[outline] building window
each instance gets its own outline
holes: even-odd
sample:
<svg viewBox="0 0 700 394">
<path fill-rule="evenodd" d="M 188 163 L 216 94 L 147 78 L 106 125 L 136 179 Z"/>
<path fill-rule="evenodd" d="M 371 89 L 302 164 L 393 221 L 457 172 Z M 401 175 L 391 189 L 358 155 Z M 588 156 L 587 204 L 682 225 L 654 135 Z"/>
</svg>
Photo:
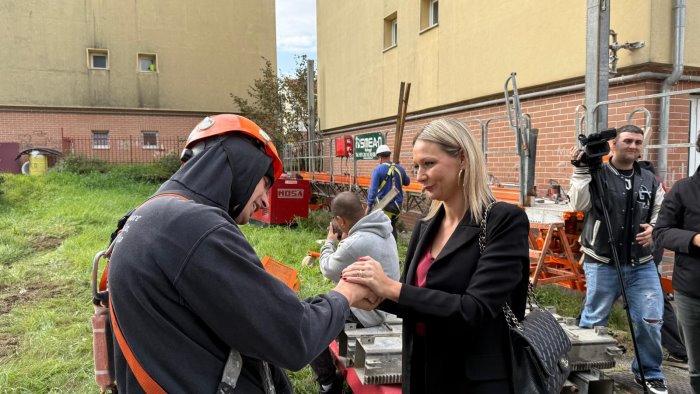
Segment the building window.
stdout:
<svg viewBox="0 0 700 394">
<path fill-rule="evenodd" d="M 92 133 L 93 149 L 109 149 L 110 145 L 109 144 L 109 131 L 105 130 L 93 130 Z"/>
<path fill-rule="evenodd" d="M 432 26 L 437 25 L 439 20 L 439 4 L 438 0 L 431 0 L 430 3 L 429 22 L 431 27 Z"/>
<path fill-rule="evenodd" d="M 398 34 L 397 13 L 395 12 L 384 19 L 384 49 L 386 50 L 397 46 Z"/>
<path fill-rule="evenodd" d="M 87 49 L 88 59 L 88 68 L 93 69 L 109 69 L 109 57 L 108 50 L 102 49 L 91 49 Z"/>
<path fill-rule="evenodd" d="M 158 147 L 158 131 L 142 131 L 143 139 L 143 149 L 157 149 Z"/>
<path fill-rule="evenodd" d="M 138 66 L 140 72 L 157 72 L 157 59 L 155 54 L 149 54 L 140 53 L 138 56 Z"/>
<path fill-rule="evenodd" d="M 438 25 L 439 21 L 439 0 L 421 0 L 421 4 L 420 27 L 421 31 L 429 29 Z"/>
</svg>

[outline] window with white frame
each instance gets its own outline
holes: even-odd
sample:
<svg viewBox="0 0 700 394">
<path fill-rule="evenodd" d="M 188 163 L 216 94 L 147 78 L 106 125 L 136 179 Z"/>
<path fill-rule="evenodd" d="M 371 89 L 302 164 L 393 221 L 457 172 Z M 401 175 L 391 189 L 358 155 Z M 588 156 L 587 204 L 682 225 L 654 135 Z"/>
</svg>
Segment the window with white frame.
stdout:
<svg viewBox="0 0 700 394">
<path fill-rule="evenodd" d="M 109 149 L 110 146 L 109 141 L 109 130 L 92 130 L 92 137 L 93 149 Z"/>
<path fill-rule="evenodd" d="M 438 25 L 439 21 L 439 0 L 421 0 L 420 13 L 420 29 L 421 31 L 430 29 Z"/>
<path fill-rule="evenodd" d="M 433 26 L 438 24 L 439 20 L 439 1 L 437 0 L 431 0 L 430 2 L 429 15 L 429 22 L 430 26 Z"/>
<path fill-rule="evenodd" d="M 149 72 L 157 72 L 157 59 L 155 54 L 138 53 L 138 63 L 139 71 L 148 73 Z"/>
<path fill-rule="evenodd" d="M 88 63 L 88 68 L 93 69 L 109 69 L 109 54 L 108 50 L 104 49 L 96 49 L 90 48 L 87 49 Z"/>
<path fill-rule="evenodd" d="M 398 41 L 398 32 L 397 13 L 395 12 L 384 19 L 384 49 L 386 50 L 392 48 L 396 46 Z"/>
<path fill-rule="evenodd" d="M 142 131 L 143 141 L 143 149 L 157 149 L 158 147 L 158 131 Z"/>
</svg>

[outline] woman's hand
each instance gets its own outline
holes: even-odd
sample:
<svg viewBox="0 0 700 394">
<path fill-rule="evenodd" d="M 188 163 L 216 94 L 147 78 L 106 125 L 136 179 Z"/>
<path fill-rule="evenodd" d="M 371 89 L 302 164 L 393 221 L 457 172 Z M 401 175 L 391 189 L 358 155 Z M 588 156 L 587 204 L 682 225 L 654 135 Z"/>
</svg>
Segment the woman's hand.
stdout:
<svg viewBox="0 0 700 394">
<path fill-rule="evenodd" d="M 393 280 L 386 276 L 380 263 L 368 256 L 364 256 L 354 263 L 344 269 L 341 274 L 342 279 L 352 283 L 361 284 L 368 287 L 379 297 L 383 299 L 389 299 L 396 302 L 399 297 L 402 284 L 400 282 Z"/>
</svg>

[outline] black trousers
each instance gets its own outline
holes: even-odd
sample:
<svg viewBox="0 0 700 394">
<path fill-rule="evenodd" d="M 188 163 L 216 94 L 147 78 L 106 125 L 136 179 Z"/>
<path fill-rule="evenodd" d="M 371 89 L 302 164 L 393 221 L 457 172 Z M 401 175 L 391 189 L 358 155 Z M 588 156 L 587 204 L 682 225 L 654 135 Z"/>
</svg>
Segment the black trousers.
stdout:
<svg viewBox="0 0 700 394">
<path fill-rule="evenodd" d="M 673 307 L 670 302 L 670 296 L 666 293 L 664 296 L 664 300 L 663 323 L 661 333 L 662 345 L 670 354 L 676 358 L 683 359 L 687 358 L 687 355 L 685 347 L 682 342 L 679 334 L 678 325 Z"/>
<path fill-rule="evenodd" d="M 309 365 L 315 374 L 317 382 L 321 385 L 327 385 L 333 383 L 336 375 L 336 367 L 330 350 L 327 346 L 316 358 L 309 363 Z M 363 327 L 351 312 L 346 321 L 346 323 L 356 323 L 358 328 L 362 328 Z"/>
</svg>

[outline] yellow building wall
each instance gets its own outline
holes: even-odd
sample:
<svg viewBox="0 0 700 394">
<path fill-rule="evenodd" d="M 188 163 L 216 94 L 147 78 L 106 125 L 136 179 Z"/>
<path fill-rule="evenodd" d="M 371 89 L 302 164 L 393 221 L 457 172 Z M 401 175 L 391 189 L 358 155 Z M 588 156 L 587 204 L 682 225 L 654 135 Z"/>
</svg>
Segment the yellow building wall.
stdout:
<svg viewBox="0 0 700 394">
<path fill-rule="evenodd" d="M 544 2 L 537 0 L 502 1 L 477 0 L 465 1 L 440 1 L 439 25 L 420 31 L 420 1 L 376 0 L 341 1 L 337 0 L 317 0 L 317 28 L 319 95 L 319 114 L 322 130 L 389 117 L 396 116 L 400 81 L 412 82 L 408 111 L 413 112 L 495 95 L 502 98 L 504 82 L 511 72 L 517 72 L 518 87 L 522 89 L 575 79 L 582 79 L 585 73 L 587 1 Z M 618 42 L 644 41 L 647 46 L 634 52 L 620 50 L 618 68 L 654 63 L 670 63 L 672 47 L 672 0 L 613 0 L 611 6 L 611 28 L 618 33 Z M 686 64 L 700 66 L 700 46 L 688 45 L 700 31 L 700 2 L 688 2 L 686 22 Z M 395 47 L 384 51 L 384 18 L 396 12 L 398 24 L 398 39 Z"/>
<path fill-rule="evenodd" d="M 229 93 L 245 97 L 248 86 L 261 75 L 262 55 L 276 64 L 275 15 L 274 0 L 198 1 L 168 1 L 144 0 L 129 2 L 95 0 L 77 1 L 6 1 L 0 2 L 0 84 L 0 105 L 18 106 L 140 108 L 216 112 L 236 111 Z M 87 67 L 87 48 L 109 49 L 109 70 L 94 70 Z M 157 54 L 157 73 L 138 72 L 138 53 Z"/>
</svg>

